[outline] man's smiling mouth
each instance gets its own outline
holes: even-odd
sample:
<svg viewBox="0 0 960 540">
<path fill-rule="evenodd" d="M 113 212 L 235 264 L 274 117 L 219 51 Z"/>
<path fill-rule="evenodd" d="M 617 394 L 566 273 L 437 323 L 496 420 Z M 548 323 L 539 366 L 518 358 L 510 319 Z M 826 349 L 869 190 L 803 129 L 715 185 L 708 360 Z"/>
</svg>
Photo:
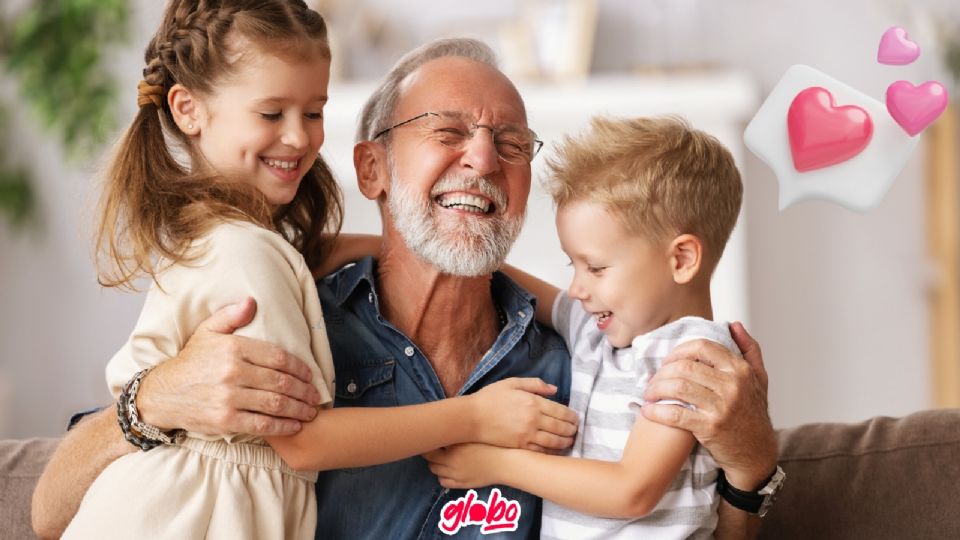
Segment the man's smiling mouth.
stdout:
<svg viewBox="0 0 960 540">
<path fill-rule="evenodd" d="M 486 214 L 494 212 L 495 208 L 493 203 L 489 200 L 483 197 L 475 195 L 463 193 L 450 193 L 441 195 L 435 198 L 435 202 L 444 208 L 464 211 L 469 213 L 482 214 Z"/>
</svg>

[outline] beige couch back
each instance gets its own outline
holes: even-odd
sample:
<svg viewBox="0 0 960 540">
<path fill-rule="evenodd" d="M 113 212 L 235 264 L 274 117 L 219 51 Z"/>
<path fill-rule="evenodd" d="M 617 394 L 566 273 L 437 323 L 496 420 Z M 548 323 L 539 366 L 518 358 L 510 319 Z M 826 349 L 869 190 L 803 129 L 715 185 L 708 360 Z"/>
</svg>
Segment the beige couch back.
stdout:
<svg viewBox="0 0 960 540">
<path fill-rule="evenodd" d="M 763 522 L 760 538 L 781 540 L 914 539 L 960 539 L 960 408 L 920 412 L 900 419 L 879 417 L 857 424 L 811 424 L 780 431 L 781 464 L 789 477 L 775 505 Z"/>
</svg>

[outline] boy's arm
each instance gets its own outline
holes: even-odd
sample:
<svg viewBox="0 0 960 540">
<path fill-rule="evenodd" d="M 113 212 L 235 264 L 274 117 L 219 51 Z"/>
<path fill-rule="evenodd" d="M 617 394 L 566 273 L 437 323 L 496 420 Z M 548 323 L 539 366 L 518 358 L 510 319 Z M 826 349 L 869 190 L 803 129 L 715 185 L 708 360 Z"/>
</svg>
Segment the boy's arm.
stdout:
<svg viewBox="0 0 960 540">
<path fill-rule="evenodd" d="M 433 472 L 438 475 L 444 488 L 463 488 L 494 484 L 506 484 L 583 513 L 601 517 L 632 518 L 644 516 L 654 509 L 677 475 L 693 447 L 695 440 L 689 432 L 665 427 L 638 416 L 620 462 L 613 462 L 548 455 L 522 450 L 494 448 L 477 445 L 465 445 L 426 454 Z"/>
<path fill-rule="evenodd" d="M 332 249 L 319 267 L 312 269 L 313 278 L 318 279 L 336 271 L 347 264 L 369 256 L 377 256 L 381 247 L 382 238 L 377 235 L 353 234 L 340 234 L 336 236 Z"/>
<path fill-rule="evenodd" d="M 563 293 L 560 289 L 553 285 L 521 270 L 510 265 L 504 264 L 501 269 L 507 275 L 536 297 L 537 301 L 536 306 L 536 318 L 539 323 L 553 328 L 552 313 L 553 305 L 557 295 Z"/>
</svg>

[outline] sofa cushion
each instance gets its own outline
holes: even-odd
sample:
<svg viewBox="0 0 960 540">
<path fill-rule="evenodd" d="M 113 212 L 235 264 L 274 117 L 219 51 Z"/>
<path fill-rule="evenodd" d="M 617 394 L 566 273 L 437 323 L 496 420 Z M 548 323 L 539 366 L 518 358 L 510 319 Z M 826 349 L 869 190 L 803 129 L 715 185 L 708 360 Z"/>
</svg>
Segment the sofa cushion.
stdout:
<svg viewBox="0 0 960 540">
<path fill-rule="evenodd" d="M 44 467 L 56 447 L 57 439 L 37 439 L 24 440 L 0 440 L 0 538 L 35 538 L 31 526 L 30 507 L 33 490 Z"/>
<path fill-rule="evenodd" d="M 788 477 L 773 509 L 763 520 L 761 538 L 792 539 L 845 539 L 960 538 L 960 408 L 919 412 L 903 418 L 878 417 L 859 424 L 810 424 L 780 431 L 781 463 Z"/>
</svg>

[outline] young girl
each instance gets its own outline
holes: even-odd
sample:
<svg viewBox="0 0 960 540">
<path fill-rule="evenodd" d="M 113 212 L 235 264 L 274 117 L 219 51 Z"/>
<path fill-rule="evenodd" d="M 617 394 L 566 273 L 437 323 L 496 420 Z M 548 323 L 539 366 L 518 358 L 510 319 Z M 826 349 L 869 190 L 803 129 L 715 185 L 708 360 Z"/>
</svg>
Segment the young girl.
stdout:
<svg viewBox="0 0 960 540">
<path fill-rule="evenodd" d="M 100 275 L 103 285 L 131 287 L 138 276 L 148 275 L 153 281 L 132 337 L 107 365 L 108 385 L 118 400 L 119 423 L 129 441 L 145 451 L 128 454 L 107 467 L 90 488 L 63 538 L 313 538 L 316 524 L 315 473 L 302 470 L 371 465 L 408 457 L 448 444 L 475 441 L 514 447 L 526 438 L 542 412 L 533 406 L 513 407 L 531 391 L 547 395 L 553 389 L 534 380 L 505 380 L 472 395 L 412 407 L 331 410 L 335 377 L 317 292 L 311 273 L 330 250 L 330 237 L 321 233 L 340 229 L 340 190 L 318 152 L 324 139 L 323 108 L 327 100 L 330 53 L 323 19 L 299 0 L 172 1 L 168 4 L 161 26 L 146 49 L 144 76 L 138 87 L 139 112 L 122 141 L 107 178 L 98 242 L 110 264 Z M 177 355 L 198 325 L 219 307 L 249 296 L 259 301 L 255 320 L 237 333 L 275 343 L 310 364 L 324 409 L 295 436 L 263 439 L 241 434 L 164 433 L 140 421 L 136 408 L 137 389 L 151 367 Z M 549 403 L 551 416 L 565 416 Z"/>
</svg>

